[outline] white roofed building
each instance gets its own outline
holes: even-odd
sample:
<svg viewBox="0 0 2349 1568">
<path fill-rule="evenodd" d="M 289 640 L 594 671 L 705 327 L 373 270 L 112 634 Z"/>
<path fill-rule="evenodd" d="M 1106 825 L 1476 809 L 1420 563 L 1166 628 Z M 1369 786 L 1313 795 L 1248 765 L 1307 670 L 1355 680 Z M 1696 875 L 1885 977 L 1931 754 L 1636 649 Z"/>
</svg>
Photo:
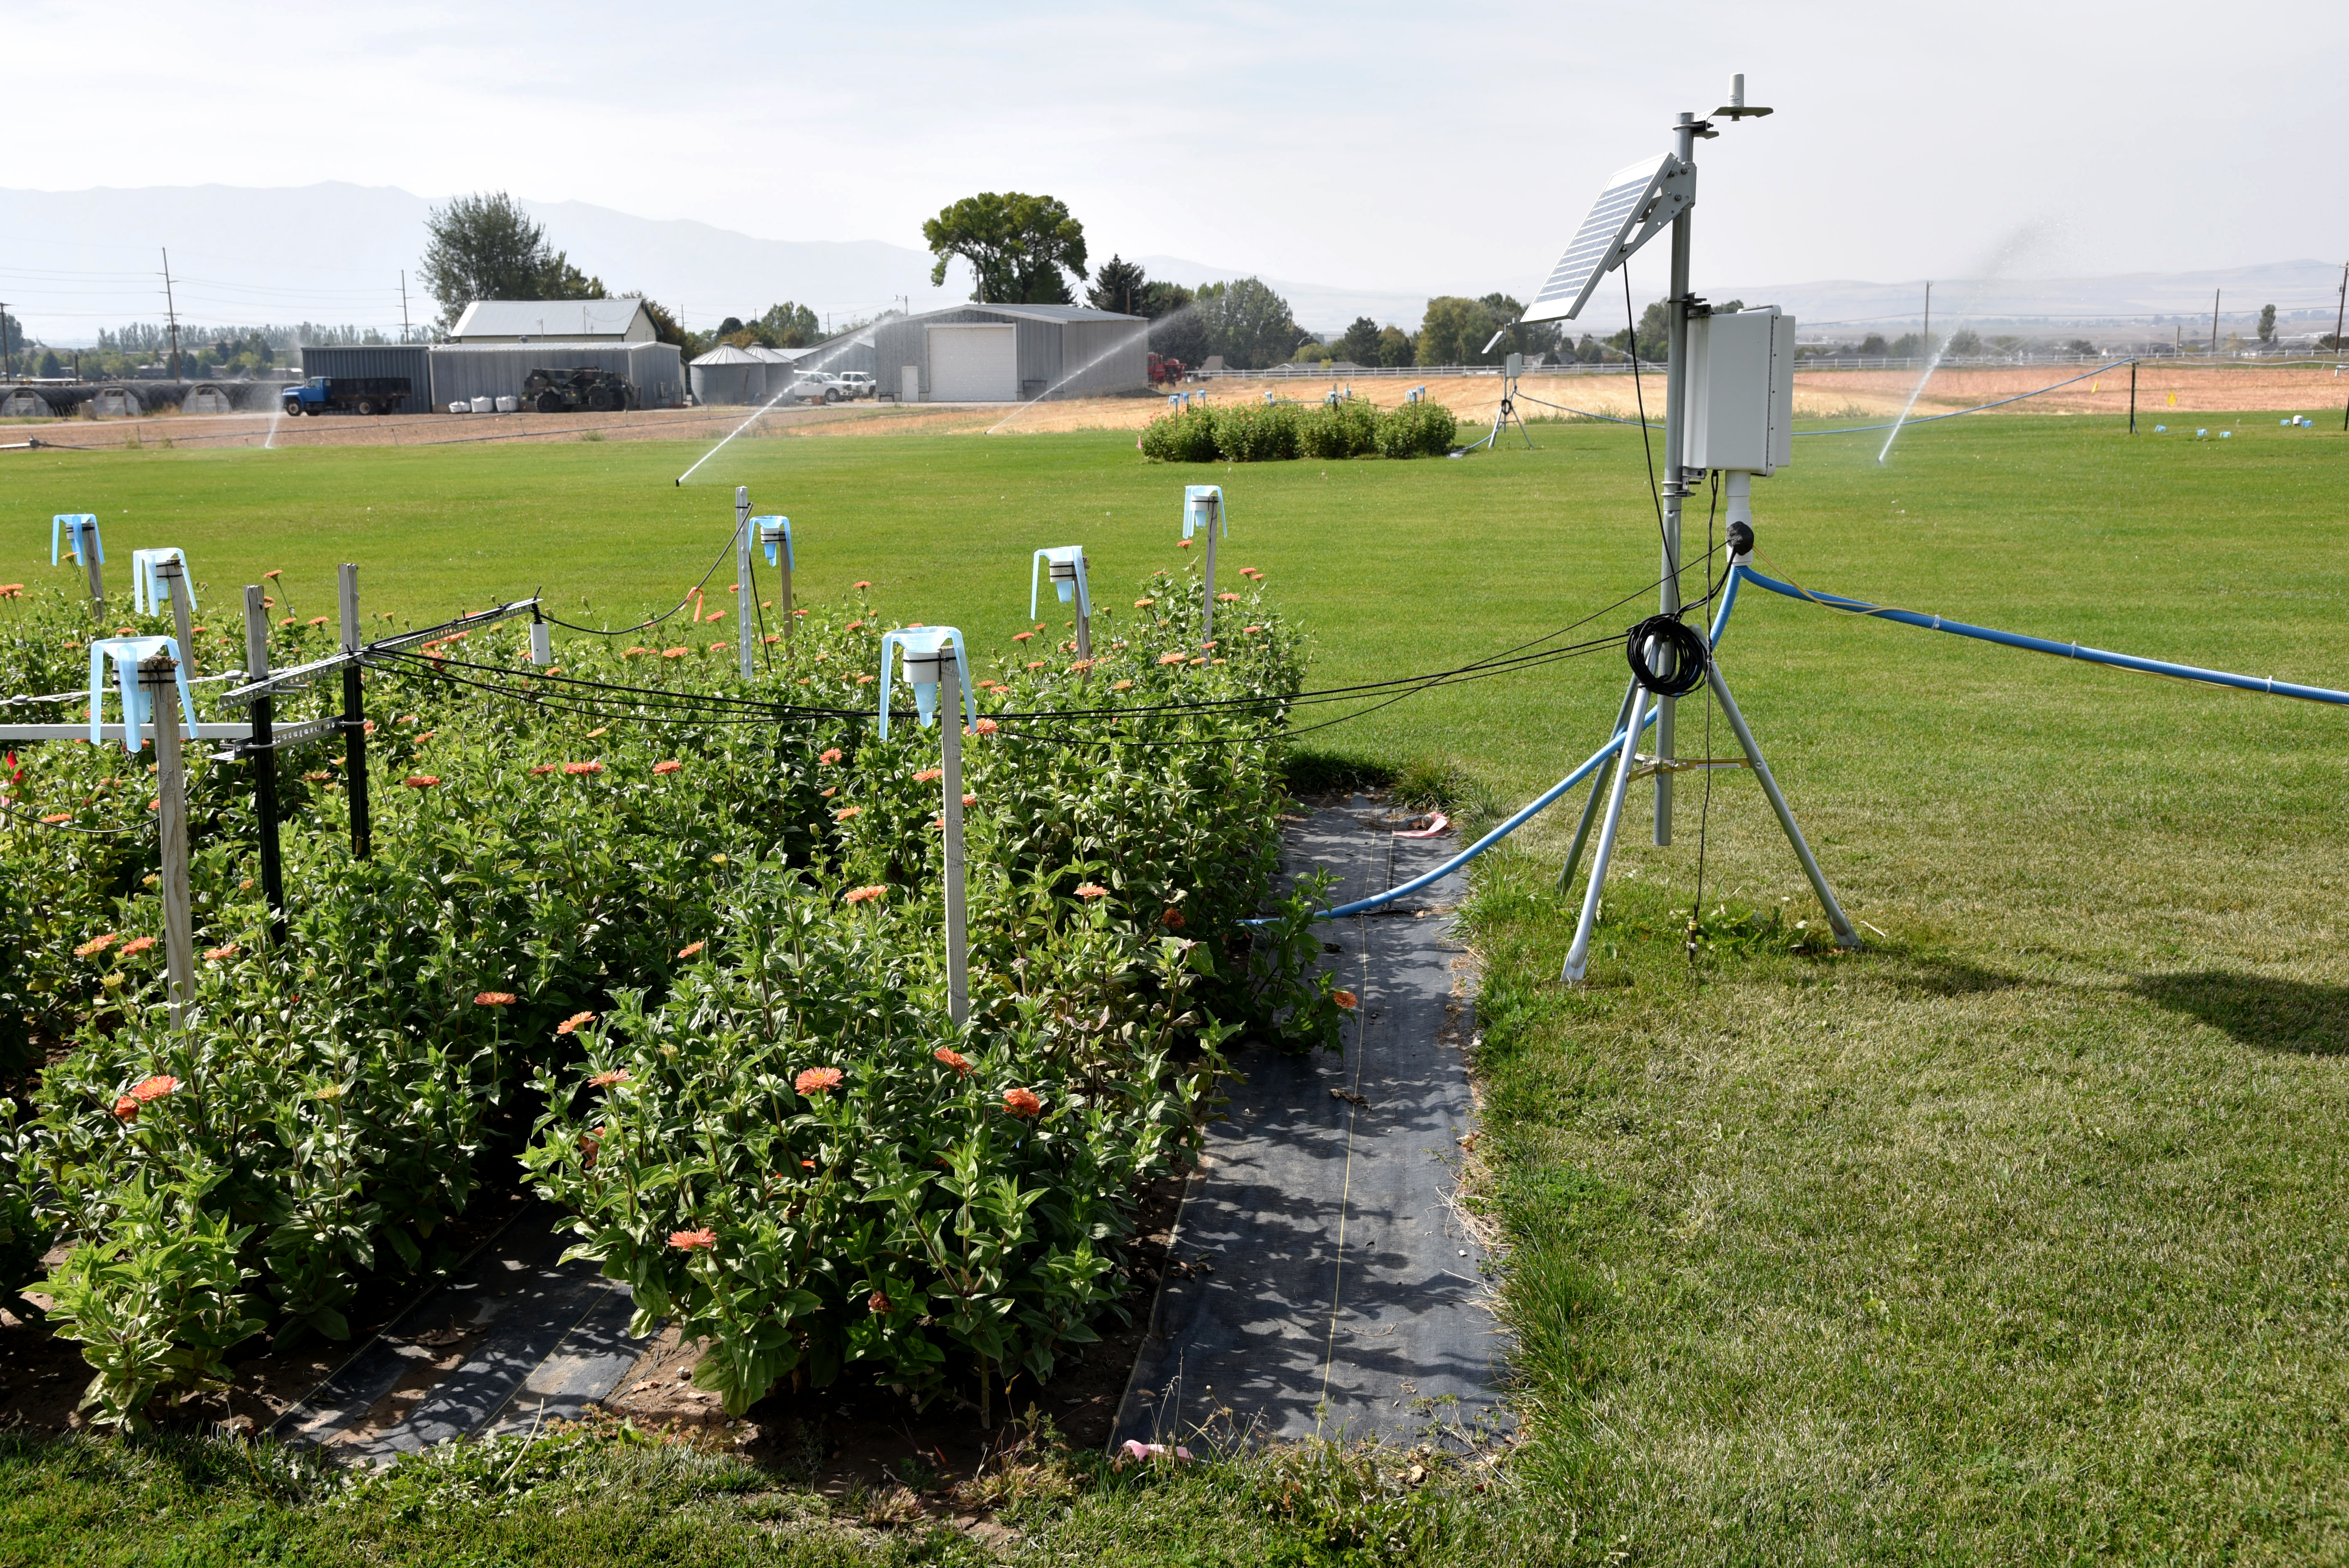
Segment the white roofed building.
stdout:
<svg viewBox="0 0 2349 1568">
<path fill-rule="evenodd" d="M 451 343 L 505 344 L 553 339 L 571 343 L 633 344 L 656 342 L 657 331 L 644 300 L 636 298 L 545 301 L 481 300 L 470 303 L 449 335 Z"/>
</svg>

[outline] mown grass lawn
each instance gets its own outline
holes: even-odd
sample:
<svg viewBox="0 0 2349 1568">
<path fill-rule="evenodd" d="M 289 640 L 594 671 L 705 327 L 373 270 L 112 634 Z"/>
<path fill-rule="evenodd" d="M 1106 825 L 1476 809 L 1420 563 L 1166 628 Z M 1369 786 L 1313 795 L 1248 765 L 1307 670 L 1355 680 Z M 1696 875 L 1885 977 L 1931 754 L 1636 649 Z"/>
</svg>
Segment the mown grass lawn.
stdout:
<svg viewBox="0 0 2349 1568">
<path fill-rule="evenodd" d="M 1750 778 L 1682 784 L 1677 843 L 1653 848 L 1641 804 L 1619 858 L 1589 988 L 1556 983 L 1574 911 L 1551 888 L 1570 814 L 1485 862 L 1468 919 L 1483 955 L 1487 1205 L 1513 1245 L 1505 1308 L 1520 1338 L 1528 1443 L 1491 1491 L 1437 1496 L 1385 1547 L 1346 1503 L 1266 1512 L 1292 1488 L 1224 1466 L 1140 1491 L 1084 1485 L 1030 1515 L 1025 1553 L 1047 1561 L 1953 1562 L 2320 1562 L 2349 1559 L 2349 1227 L 2344 1224 L 2349 970 L 2342 947 L 2349 713 L 2093 669 L 1823 612 L 1748 590 L 1724 647 L 1724 669 L 1870 949 L 1845 958 L 1805 953 L 1817 915 Z M 1311 685 L 1334 686 L 1449 666 L 1572 622 L 1654 577 L 1654 530 L 1635 432 L 1543 425 L 1540 450 L 1428 462 L 1151 469 L 1121 436 L 790 438 L 739 442 L 680 490 L 668 442 L 413 451 L 32 453 L 8 465 L 7 580 L 44 574 L 50 511 L 99 511 L 121 585 L 135 545 L 185 546 L 210 614 L 272 566 L 302 614 L 330 611 L 333 563 L 359 561 L 369 607 L 415 621 L 540 588 L 567 614 L 626 619 L 700 574 L 730 528 L 732 484 L 795 521 L 803 599 L 870 580 L 877 610 L 995 639 L 1025 627 L 1028 552 L 1082 542 L 1104 594 L 1173 560 L 1181 484 L 1220 478 L 1234 525 L 1224 564 L 1257 566 L 1319 638 Z M 2044 635 L 2347 687 L 2349 572 L 2336 501 L 2349 442 L 2246 415 L 2229 441 L 2141 436 L 2088 418 L 1988 418 L 1909 431 L 1880 466 L 1878 436 L 1811 438 L 1756 498 L 1764 563 L 1806 584 Z M 1612 651 L 1535 673 L 1429 692 L 1312 738 L 1325 752 L 1430 781 L 1485 810 L 1544 786 L 1599 742 L 1624 676 Z M 0 1519 L 11 1537 L 88 1480 L 88 1456 L 0 1455 Z M 487 1561 L 570 1561 L 561 1534 L 486 1524 L 447 1540 Z M 91 1561 L 163 1561 L 171 1530 L 116 1517 L 85 1535 Z M 1702 841 L 1708 941 L 1692 964 L 1681 941 Z M 236 1486 L 197 1479 L 177 1506 L 222 1520 Z M 659 1515 L 663 1492 L 620 1487 L 581 1507 Z M 1703 705 L 1683 705 L 1682 750 L 1702 749 Z M 321 1517 L 308 1502 L 268 1504 L 307 1533 Z M 388 1547 L 360 1531 L 315 1560 Z"/>
</svg>

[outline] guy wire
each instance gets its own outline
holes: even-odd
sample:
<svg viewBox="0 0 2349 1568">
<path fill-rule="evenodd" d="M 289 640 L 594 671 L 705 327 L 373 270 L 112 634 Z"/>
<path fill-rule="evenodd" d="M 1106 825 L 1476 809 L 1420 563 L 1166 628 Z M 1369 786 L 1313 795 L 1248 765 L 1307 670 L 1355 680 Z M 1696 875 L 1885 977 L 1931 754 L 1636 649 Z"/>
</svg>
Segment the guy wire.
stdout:
<svg viewBox="0 0 2349 1568">
<path fill-rule="evenodd" d="M 1650 488 L 1661 542 L 1669 558 L 1671 548 L 1657 483 L 1641 386 L 1636 318 L 1634 315 L 1628 266 L 1621 268 L 1627 311 L 1627 344 L 1631 362 L 1635 386 L 1635 403 L 1639 412 L 1643 450 L 1646 458 Z"/>
</svg>

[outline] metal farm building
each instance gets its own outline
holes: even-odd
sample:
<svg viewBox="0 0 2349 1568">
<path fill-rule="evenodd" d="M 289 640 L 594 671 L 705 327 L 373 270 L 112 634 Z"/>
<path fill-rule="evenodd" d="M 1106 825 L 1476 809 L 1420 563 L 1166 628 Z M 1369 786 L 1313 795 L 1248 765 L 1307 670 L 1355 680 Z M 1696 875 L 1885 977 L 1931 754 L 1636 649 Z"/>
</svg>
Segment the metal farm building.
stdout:
<svg viewBox="0 0 2349 1568">
<path fill-rule="evenodd" d="M 544 340 L 509 344 L 443 344 L 430 348 L 432 407 L 440 407 L 478 397 L 520 396 L 531 370 L 593 366 L 624 375 L 634 387 L 639 407 L 666 407 L 683 406 L 686 380 L 679 349 L 674 345 L 648 342 Z"/>
<path fill-rule="evenodd" d="M 405 345 L 310 346 L 301 349 L 303 377 L 395 377 L 408 378 L 411 390 L 393 411 L 402 413 L 426 413 L 441 406 L 434 401 L 429 346 L 419 344 Z"/>
<path fill-rule="evenodd" d="M 879 322 L 870 330 L 880 392 L 905 402 L 994 402 L 1112 393 L 1147 387 L 1148 322 L 1143 318 L 1075 305 L 977 304 Z"/>
</svg>

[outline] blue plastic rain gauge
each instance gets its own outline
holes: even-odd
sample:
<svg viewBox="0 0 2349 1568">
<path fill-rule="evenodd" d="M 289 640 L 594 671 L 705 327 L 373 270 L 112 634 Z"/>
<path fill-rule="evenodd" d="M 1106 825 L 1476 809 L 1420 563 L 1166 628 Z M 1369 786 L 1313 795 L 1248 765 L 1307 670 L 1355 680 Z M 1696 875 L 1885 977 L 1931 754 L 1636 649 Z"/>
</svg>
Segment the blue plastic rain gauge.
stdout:
<svg viewBox="0 0 2349 1568">
<path fill-rule="evenodd" d="M 958 1029 L 968 1016 L 966 890 L 961 756 L 963 727 L 950 710 L 941 734 L 942 811 L 937 824 L 942 835 L 949 1016 Z M 964 708 L 974 729 L 978 723 L 962 634 L 954 627 L 905 628 L 884 634 L 881 655 L 880 725 L 884 739 L 887 733 L 891 680 L 889 662 L 893 646 L 901 651 L 904 677 L 914 686 L 922 725 L 926 727 L 937 707 L 937 688 L 942 680 L 949 684 L 948 707 Z"/>
<path fill-rule="evenodd" d="M 751 520 L 758 527 L 758 539 L 771 565 L 781 564 L 788 571 L 793 564 L 790 520 L 781 514 L 755 517 Z"/>
<path fill-rule="evenodd" d="M 53 519 L 52 547 L 52 565 L 60 563 L 61 549 L 72 554 L 77 563 L 88 564 L 84 553 L 84 542 L 86 538 L 98 563 L 104 562 L 103 546 L 96 514 L 54 514 Z"/>
<path fill-rule="evenodd" d="M 1205 529 L 1203 620 L 1202 648 L 1213 647 L 1213 615 L 1216 600 L 1215 572 L 1217 533 L 1228 537 L 1228 521 L 1225 512 L 1223 493 L 1219 485 L 1186 485 L 1184 515 L 1184 539 L 1192 539 L 1197 530 Z"/>
<path fill-rule="evenodd" d="M 175 638 L 164 636 L 99 638 L 90 643 L 90 743 L 101 744 L 106 660 L 114 659 L 123 713 L 125 751 L 135 753 L 140 748 L 140 728 L 148 721 L 138 673 L 140 661 L 161 650 L 174 652 L 176 677 L 188 734 L 196 734 L 197 721 L 185 664 L 177 660 Z"/>
<path fill-rule="evenodd" d="M 134 614 L 160 613 L 169 601 L 162 576 L 156 569 L 164 562 L 176 562 L 184 570 L 186 563 L 184 552 L 175 546 L 134 550 L 132 563 Z M 191 583 L 186 589 L 191 610 L 196 608 Z"/>
<path fill-rule="evenodd" d="M 1061 603 L 1073 603 L 1076 609 L 1077 650 L 1088 681 L 1092 655 L 1090 630 L 1091 605 L 1084 552 L 1081 546 L 1039 548 L 1031 562 L 1031 600 L 1030 616 L 1032 623 L 1036 614 L 1040 580 L 1047 573 L 1056 587 Z"/>
</svg>

